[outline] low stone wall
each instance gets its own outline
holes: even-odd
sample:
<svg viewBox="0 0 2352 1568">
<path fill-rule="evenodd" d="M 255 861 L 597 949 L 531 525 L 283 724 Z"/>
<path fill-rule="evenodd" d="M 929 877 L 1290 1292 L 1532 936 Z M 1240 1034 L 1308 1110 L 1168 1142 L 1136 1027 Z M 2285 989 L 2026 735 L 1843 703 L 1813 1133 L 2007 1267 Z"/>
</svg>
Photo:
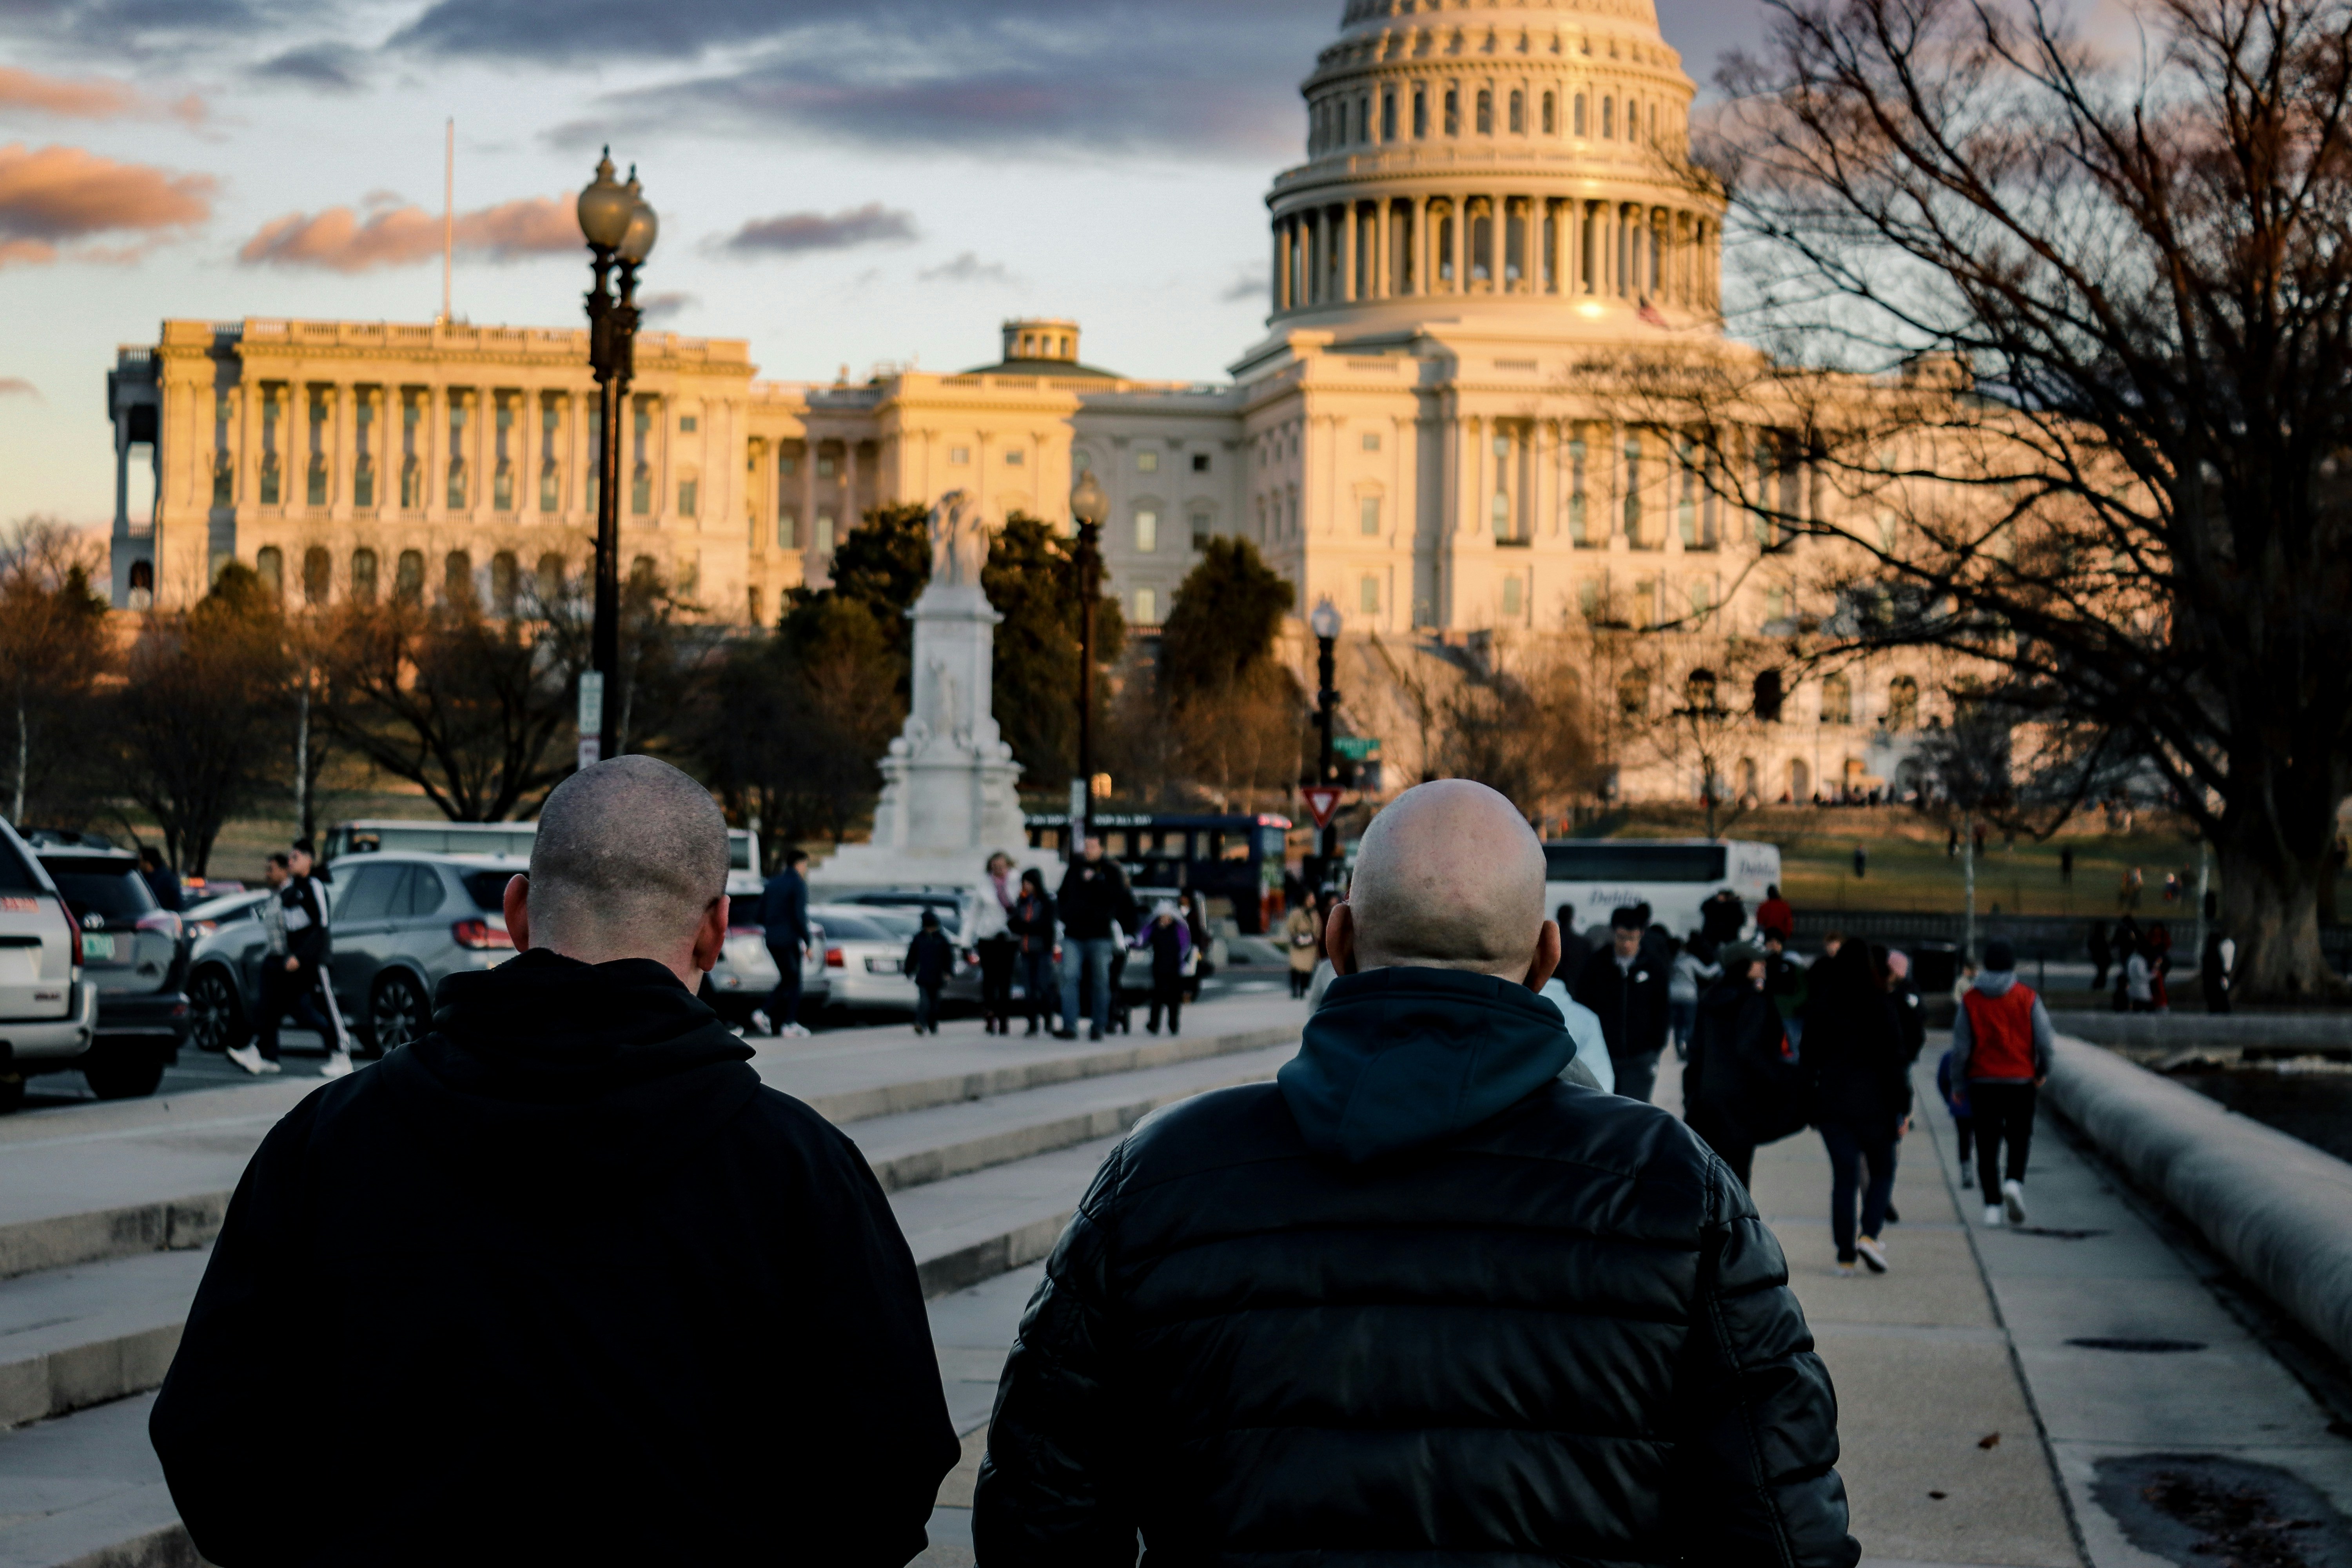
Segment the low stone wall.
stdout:
<svg viewBox="0 0 2352 1568">
<path fill-rule="evenodd" d="M 2139 1014 L 2053 1009 L 2053 1025 L 2058 1031 L 2098 1045 L 2160 1055 L 2205 1047 L 2263 1054 L 2313 1052 L 2336 1054 L 2352 1052 L 2352 1011 L 2309 1013 L 2267 1012 Z"/>
<path fill-rule="evenodd" d="M 2046 1092 L 2053 1106 L 2136 1179 L 2170 1202 L 2219 1253 L 2338 1354 L 2352 1362 L 2352 1166 L 2082 1039 L 2061 1036 Z"/>
</svg>

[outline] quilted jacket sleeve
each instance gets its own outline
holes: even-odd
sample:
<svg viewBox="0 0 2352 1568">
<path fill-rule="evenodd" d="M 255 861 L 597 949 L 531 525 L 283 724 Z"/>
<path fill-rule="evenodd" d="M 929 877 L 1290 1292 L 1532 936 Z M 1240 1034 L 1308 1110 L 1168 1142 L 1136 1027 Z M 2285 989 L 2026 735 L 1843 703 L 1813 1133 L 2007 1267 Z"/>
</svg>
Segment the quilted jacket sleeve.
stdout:
<svg viewBox="0 0 2352 1568">
<path fill-rule="evenodd" d="M 1862 1552 L 1848 1531 L 1848 1507 L 1843 1483 L 1834 1468 L 1839 1453 L 1835 1394 L 1789 1282 L 1785 1258 L 1740 1185 L 1720 1163 L 1710 1159 L 1710 1215 L 1702 1240 L 1701 1274 L 1680 1404 L 1676 1486 L 1683 1495 L 1669 1501 L 1666 1516 L 1693 1521 L 1683 1556 L 1690 1563 L 1779 1568 L 1854 1568 Z"/>
<path fill-rule="evenodd" d="M 1118 1344 L 1108 1304 L 1113 1205 L 1123 1168 L 1123 1146 L 1109 1156 L 1049 1258 L 1045 1280 L 1029 1304 L 1002 1379 L 975 1496 L 973 1531 L 977 1561 L 1043 1568 L 1131 1568 L 1136 1560 L 1138 1517 L 1125 1478 L 1125 1434 L 1116 1374 Z"/>
</svg>

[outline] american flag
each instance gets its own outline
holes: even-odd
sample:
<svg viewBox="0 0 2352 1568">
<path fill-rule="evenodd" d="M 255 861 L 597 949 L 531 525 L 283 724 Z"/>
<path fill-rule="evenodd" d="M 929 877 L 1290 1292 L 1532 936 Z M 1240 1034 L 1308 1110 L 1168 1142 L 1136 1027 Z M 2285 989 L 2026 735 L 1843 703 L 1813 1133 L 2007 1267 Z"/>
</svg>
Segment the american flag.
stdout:
<svg viewBox="0 0 2352 1568">
<path fill-rule="evenodd" d="M 1637 314 L 1640 319 L 1650 324 L 1663 329 L 1668 327 L 1668 322 L 1648 301 L 1643 300 L 1637 306 Z"/>
</svg>

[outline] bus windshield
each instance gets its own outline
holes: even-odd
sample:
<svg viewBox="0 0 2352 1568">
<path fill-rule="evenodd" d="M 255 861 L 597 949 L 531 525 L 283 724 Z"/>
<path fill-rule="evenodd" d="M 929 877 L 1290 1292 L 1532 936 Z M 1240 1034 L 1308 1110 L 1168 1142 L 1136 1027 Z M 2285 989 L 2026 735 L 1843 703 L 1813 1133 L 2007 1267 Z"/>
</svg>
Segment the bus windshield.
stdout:
<svg viewBox="0 0 2352 1568">
<path fill-rule="evenodd" d="M 1548 880 L 1557 882 L 1668 883 L 1717 883 L 1726 879 L 1727 853 L 1721 844 L 1614 844 L 1605 840 L 1551 842 L 1544 845 Z"/>
</svg>

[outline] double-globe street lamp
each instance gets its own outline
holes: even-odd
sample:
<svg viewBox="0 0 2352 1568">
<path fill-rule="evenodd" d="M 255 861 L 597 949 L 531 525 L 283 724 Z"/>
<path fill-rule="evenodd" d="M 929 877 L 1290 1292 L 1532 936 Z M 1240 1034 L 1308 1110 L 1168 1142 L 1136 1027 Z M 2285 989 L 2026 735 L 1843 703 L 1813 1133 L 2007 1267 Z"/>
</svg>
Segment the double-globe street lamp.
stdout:
<svg viewBox="0 0 2352 1568">
<path fill-rule="evenodd" d="M 634 374 L 634 337 L 640 318 L 635 300 L 638 268 L 648 258 L 657 238 L 657 216 L 642 195 L 634 165 L 625 184 L 615 180 L 608 146 L 596 169 L 594 180 L 582 191 L 575 206 L 580 227 L 593 253 L 593 288 L 586 297 L 593 372 L 600 391 L 597 523 L 591 679 L 583 680 L 581 760 L 583 764 L 617 754 L 616 714 L 620 704 L 607 699 L 616 687 L 618 671 L 620 466 L 622 456 L 621 412 Z M 593 756 L 586 733 L 593 724 L 597 737 Z M 609 289 L 616 262 L 618 269 L 617 296 Z"/>
<path fill-rule="evenodd" d="M 1328 595 L 1319 601 L 1308 618 L 1318 647 L 1318 685 L 1317 723 L 1319 732 L 1318 784 L 1328 786 L 1336 784 L 1335 746 L 1335 713 L 1339 695 L 1334 688 L 1336 642 L 1342 629 L 1342 616 Z M 1339 862 L 1339 832 L 1335 816 L 1322 827 L 1318 881 L 1331 876 Z"/>
<path fill-rule="evenodd" d="M 1108 498 L 1090 470 L 1082 473 L 1069 498 L 1072 516 L 1078 529 L 1074 562 L 1080 602 L 1080 640 L 1081 664 L 1078 692 L 1078 742 L 1077 773 L 1071 784 L 1069 859 L 1074 863 L 1081 855 L 1085 839 L 1090 835 L 1093 769 L 1092 735 L 1095 624 L 1100 587 L 1101 560 L 1098 545 L 1100 527 L 1108 515 Z"/>
</svg>

